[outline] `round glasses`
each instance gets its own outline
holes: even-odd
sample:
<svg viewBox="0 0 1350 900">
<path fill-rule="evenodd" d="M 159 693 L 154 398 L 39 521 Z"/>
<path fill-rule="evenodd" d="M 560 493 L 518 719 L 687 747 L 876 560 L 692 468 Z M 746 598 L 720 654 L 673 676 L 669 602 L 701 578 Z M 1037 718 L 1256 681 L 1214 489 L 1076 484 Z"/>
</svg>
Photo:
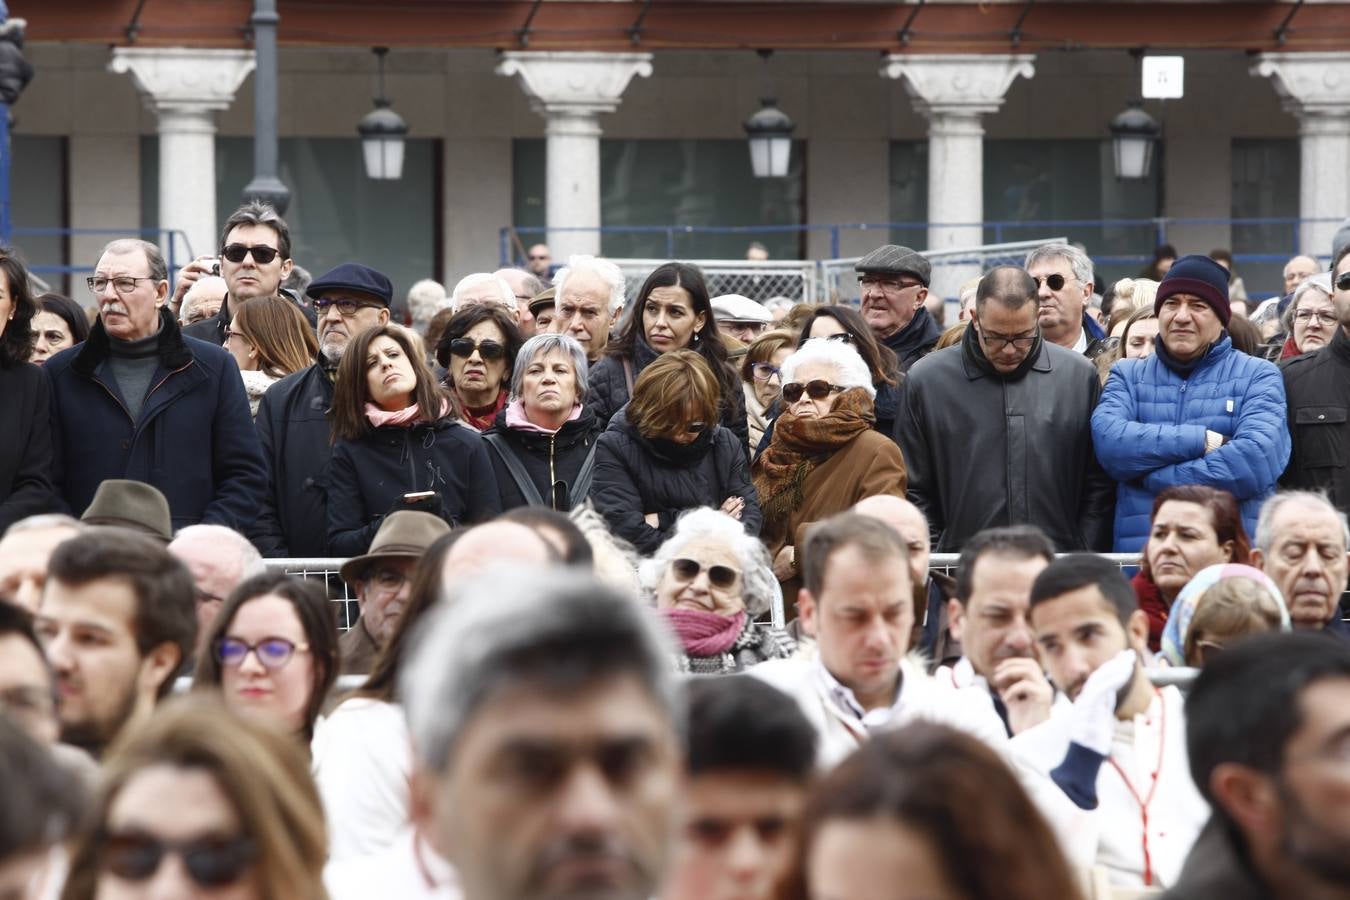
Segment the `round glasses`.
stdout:
<svg viewBox="0 0 1350 900">
<path fill-rule="evenodd" d="M 1295 321 L 1310 324 L 1315 320 L 1322 325 L 1330 327 L 1335 325 L 1337 321 L 1337 317 L 1334 313 L 1327 311 L 1300 310 L 1293 315 Z"/>
<path fill-rule="evenodd" d="M 718 564 L 706 567 L 709 582 L 712 586 L 723 589 L 732 587 L 740 576 L 740 572 L 732 567 Z M 705 567 L 698 561 L 686 558 L 678 558 L 671 561 L 671 571 L 676 578 L 683 582 L 693 581 Z"/>
<path fill-rule="evenodd" d="M 1041 277 L 1037 277 L 1033 276 L 1038 289 L 1043 283 L 1052 291 L 1058 291 L 1064 287 L 1066 280 L 1064 276 L 1058 273 L 1054 273 L 1047 276 Z"/>
<path fill-rule="evenodd" d="M 223 666 L 232 668 L 241 666 L 249 654 L 253 653 L 261 664 L 268 670 L 278 670 L 285 666 L 296 652 L 303 652 L 309 649 L 308 643 L 298 645 L 289 640 L 278 637 L 267 637 L 255 644 L 251 644 L 239 638 L 223 637 L 216 640 L 213 649 L 215 658 Z"/>
<path fill-rule="evenodd" d="M 466 338 L 456 338 L 450 342 L 449 347 L 450 355 L 468 359 L 476 350 L 484 361 L 502 359 L 505 355 L 505 348 L 501 343 L 491 340 L 476 341 Z"/>
<path fill-rule="evenodd" d="M 844 386 L 833 384 L 821 379 L 815 379 L 804 385 L 796 382 L 789 383 L 783 386 L 782 391 L 783 397 L 789 404 L 796 403 L 804 393 L 812 400 L 820 400 L 845 390 Z"/>
<path fill-rule="evenodd" d="M 257 846 L 251 839 L 242 837 L 228 838 L 211 836 L 183 842 L 164 841 L 149 835 L 137 833 L 108 833 L 101 836 L 99 855 L 102 867 L 119 878 L 130 881 L 144 881 L 154 876 L 166 855 L 178 855 L 192 882 L 204 889 L 218 888 L 235 883 L 257 859 Z"/>
<path fill-rule="evenodd" d="M 754 363 L 751 370 L 755 381 L 766 382 L 772 378 L 781 376 L 781 368 L 767 362 Z"/>
</svg>

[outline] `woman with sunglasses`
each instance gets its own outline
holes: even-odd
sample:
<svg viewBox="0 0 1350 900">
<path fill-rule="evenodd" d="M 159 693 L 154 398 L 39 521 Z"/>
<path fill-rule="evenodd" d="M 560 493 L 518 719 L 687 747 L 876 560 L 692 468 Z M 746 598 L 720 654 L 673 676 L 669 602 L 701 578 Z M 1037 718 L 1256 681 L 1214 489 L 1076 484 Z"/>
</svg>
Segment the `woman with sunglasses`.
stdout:
<svg viewBox="0 0 1350 900">
<path fill-rule="evenodd" d="M 856 310 L 844 306 L 831 305 L 817 307 L 801 332 L 797 345 L 799 350 L 809 339 L 820 338 L 844 342 L 852 346 L 867 365 L 876 393 L 874 404 L 875 421 L 873 428 L 887 437 L 893 436 L 898 399 L 897 387 L 903 378 L 896 355 L 889 347 L 877 341 L 872 330 Z"/>
<path fill-rule="evenodd" d="M 777 330 L 764 333 L 749 346 L 741 366 L 742 388 L 746 404 L 749 448 L 752 453 L 758 448 L 771 421 L 778 413 L 778 402 L 781 390 L 780 368 L 783 362 L 792 352 L 795 342 L 794 335 L 788 331 Z"/>
<path fill-rule="evenodd" d="M 348 558 L 365 553 L 387 513 L 402 509 L 414 509 L 442 516 L 451 526 L 488 520 L 500 512 L 500 498 L 488 446 L 474 429 L 465 427 L 455 415 L 450 401 L 422 360 L 413 336 L 399 325 L 385 325 L 361 333 L 352 339 L 339 364 L 333 400 L 333 455 L 329 470 L 328 527 L 331 554 Z"/>
<path fill-rule="evenodd" d="M 640 569 L 644 593 L 663 616 L 681 646 L 676 665 L 683 672 L 706 675 L 739 672 L 765 660 L 792 656 L 796 643 L 784 632 L 759 620 L 769 612 L 776 598 L 781 603 L 778 583 L 773 576 L 768 555 L 759 540 L 748 535 L 734 518 L 716 510 L 704 507 L 681 516 L 674 533 Z"/>
<path fill-rule="evenodd" d="M 260 402 L 267 388 L 283 377 L 308 368 L 320 352 L 314 329 L 295 304 L 281 297 L 270 296 L 247 299 L 235 309 L 226 333 L 225 348 L 237 362 L 248 397 L 252 414 L 256 418 Z"/>
<path fill-rule="evenodd" d="M 739 437 L 742 445 L 749 445 L 746 415 L 736 372 L 727 360 L 727 350 L 719 334 L 709 294 L 702 272 L 696 266 L 670 261 L 654 269 L 638 291 L 631 313 L 626 311 L 618 335 L 608 345 L 607 355 L 595 364 L 590 373 L 590 393 L 587 400 L 604 425 L 629 401 L 641 372 L 663 354 L 686 349 L 700 354 L 718 383 L 720 399 L 719 416 L 712 417 Z"/>
<path fill-rule="evenodd" d="M 716 507 L 740 521 L 747 534 L 758 535 L 762 523 L 755 490 L 749 479 L 745 438 L 718 424 L 718 412 L 721 408 L 721 384 L 702 355 L 691 350 L 672 350 L 650 363 L 636 379 L 632 400 L 616 414 L 598 441 L 591 498 L 614 532 L 645 555 L 654 553 L 672 533 L 682 512 L 704 506 Z"/>
<path fill-rule="evenodd" d="M 819 338 L 806 341 L 783 365 L 783 411 L 775 423 L 769 445 L 754 463 L 753 478 L 765 516 L 763 539 L 772 556 L 774 572 L 789 603 L 794 602 L 801 583 L 795 552 L 809 524 L 846 510 L 865 497 L 883 494 L 905 497 L 907 472 L 897 444 L 873 428 L 875 390 L 868 365 L 850 343 Z"/>
<path fill-rule="evenodd" d="M 338 645 L 332 605 L 321 586 L 275 571 L 245 579 L 227 598 L 203 644 L 210 650 L 198 663 L 193 685 L 194 690 L 219 689 L 226 706 L 244 716 L 258 719 L 300 737 L 308 750 L 319 714 L 338 672 Z"/>
<path fill-rule="evenodd" d="M 34 334 L 35 342 L 30 361 L 40 365 L 53 355 L 87 339 L 90 329 L 89 320 L 83 309 L 73 299 L 54 293 L 45 293 L 37 297 L 38 310 L 32 321 L 31 328 Z"/>
<path fill-rule="evenodd" d="M 524 339 L 510 313 L 497 304 L 476 304 L 462 309 L 449 322 L 435 347 L 436 359 L 446 371 L 445 384 L 452 392 L 460 407 L 465 423 L 481 433 L 493 427 L 506 405 L 516 358 Z"/>
<path fill-rule="evenodd" d="M 103 765 L 101 787 L 84 832 L 76 839 L 61 900 L 150 900 L 162 897 L 208 897 L 220 900 L 328 900 L 321 878 L 327 852 L 323 810 L 303 753 L 281 732 L 237 715 L 214 700 L 197 697 L 172 700 L 126 738 Z"/>
</svg>

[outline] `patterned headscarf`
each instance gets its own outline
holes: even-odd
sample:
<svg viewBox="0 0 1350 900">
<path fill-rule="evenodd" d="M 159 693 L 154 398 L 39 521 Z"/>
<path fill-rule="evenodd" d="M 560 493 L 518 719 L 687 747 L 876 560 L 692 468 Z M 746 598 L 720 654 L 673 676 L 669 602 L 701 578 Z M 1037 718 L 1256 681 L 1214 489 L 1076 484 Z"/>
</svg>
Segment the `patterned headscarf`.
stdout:
<svg viewBox="0 0 1350 900">
<path fill-rule="evenodd" d="M 1161 654 L 1168 664 L 1183 667 L 1187 665 L 1184 654 L 1186 641 L 1191 621 L 1202 598 L 1209 589 L 1225 579 L 1238 577 L 1252 580 L 1265 589 L 1275 602 L 1280 612 L 1281 630 L 1287 631 L 1292 627 L 1286 603 L 1278 586 L 1264 572 L 1249 565 L 1226 563 L 1210 566 L 1200 571 L 1187 583 L 1173 603 L 1161 640 Z"/>
</svg>

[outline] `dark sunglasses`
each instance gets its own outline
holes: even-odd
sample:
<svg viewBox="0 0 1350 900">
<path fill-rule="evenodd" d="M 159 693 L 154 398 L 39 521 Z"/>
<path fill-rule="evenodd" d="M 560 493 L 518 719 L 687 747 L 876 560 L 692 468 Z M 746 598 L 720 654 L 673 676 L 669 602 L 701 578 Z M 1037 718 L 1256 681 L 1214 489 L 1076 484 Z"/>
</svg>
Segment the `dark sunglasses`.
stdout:
<svg viewBox="0 0 1350 900">
<path fill-rule="evenodd" d="M 1055 273 L 1042 277 L 1034 277 L 1038 290 L 1042 283 L 1043 283 L 1053 291 L 1058 291 L 1064 287 L 1066 280 L 1061 274 Z"/>
<path fill-rule="evenodd" d="M 1350 291 L 1350 271 L 1347 271 L 1338 276 L 1334 283 L 1337 290 Z"/>
<path fill-rule="evenodd" d="M 714 587 L 725 589 L 734 585 L 741 573 L 733 568 L 722 565 L 712 565 L 706 569 L 709 581 Z M 704 568 L 698 561 L 686 558 L 679 558 L 671 561 L 671 570 L 677 579 L 686 582 L 693 581 Z"/>
<path fill-rule="evenodd" d="M 687 433 L 700 434 L 708 429 L 708 423 L 701 421 L 695 421 L 687 424 L 684 429 Z"/>
<path fill-rule="evenodd" d="M 143 881 L 155 875 L 166 855 L 177 855 L 194 884 L 204 889 L 217 888 L 236 883 L 257 859 L 257 846 L 251 839 L 210 837 L 184 842 L 167 842 L 147 835 L 133 834 L 106 834 L 101 840 L 100 857 L 103 868 L 120 878 L 130 881 Z"/>
<path fill-rule="evenodd" d="M 260 265 L 270 264 L 278 255 L 279 251 L 266 245 L 247 245 L 235 243 L 227 245 L 222 249 L 221 254 L 224 258 L 233 263 L 242 263 L 247 255 L 251 254 L 255 262 Z"/>
<path fill-rule="evenodd" d="M 851 345 L 855 343 L 854 335 L 848 332 L 842 332 L 826 336 L 825 340 L 840 342 Z"/>
<path fill-rule="evenodd" d="M 789 404 L 796 403 L 801 397 L 804 392 L 813 400 L 825 399 L 832 394 L 844 391 L 847 388 L 819 379 L 809 381 L 806 385 L 795 382 L 789 383 L 783 386 L 782 391 L 783 397 Z"/>
<path fill-rule="evenodd" d="M 468 358 L 477 350 L 483 360 L 498 360 L 503 358 L 505 354 L 505 348 L 501 343 L 491 340 L 477 342 L 467 338 L 458 338 L 451 341 L 449 345 L 450 354 L 457 357 Z"/>
<path fill-rule="evenodd" d="M 285 666 L 296 652 L 308 650 L 308 643 L 298 645 L 284 638 L 274 637 L 265 638 L 256 644 L 250 644 L 238 638 L 223 637 L 216 640 L 212 650 L 216 659 L 223 667 L 240 667 L 250 652 L 254 653 L 261 664 L 269 670 L 276 670 Z"/>
</svg>

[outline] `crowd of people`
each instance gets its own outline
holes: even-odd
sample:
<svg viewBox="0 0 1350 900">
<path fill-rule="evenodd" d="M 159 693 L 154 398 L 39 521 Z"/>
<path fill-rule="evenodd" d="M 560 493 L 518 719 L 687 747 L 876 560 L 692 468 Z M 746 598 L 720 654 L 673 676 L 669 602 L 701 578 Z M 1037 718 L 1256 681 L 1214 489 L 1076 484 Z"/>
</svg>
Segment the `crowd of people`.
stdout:
<svg viewBox="0 0 1350 900">
<path fill-rule="evenodd" d="M 888 244 L 858 260 L 859 307 L 714 297 L 696 265 L 659 264 L 633 292 L 613 261 L 576 255 L 557 268 L 544 244 L 529 248 L 524 266 L 415 285 L 401 308 L 384 273 L 352 261 L 312 278 L 292 261 L 289 228 L 270 206 L 250 202 L 224 222 L 219 251 L 171 276 L 156 245 L 129 238 L 108 243 L 87 280 L 94 307 L 35 291 L 17 253 L 0 254 L 0 571 L 0 898 L 464 898 L 468 900 L 1036 900 L 1350 898 L 1350 633 L 1340 605 L 1350 567 L 1350 247 L 1335 249 L 1327 272 L 1291 259 L 1283 293 L 1258 320 L 1222 254 L 1160 257 L 1152 275 L 1099 286 L 1083 248 L 1049 243 L 965 286 L 959 323 L 943 332 L 924 255 Z M 948 575 L 930 564 L 931 553 L 956 554 Z"/>
</svg>

